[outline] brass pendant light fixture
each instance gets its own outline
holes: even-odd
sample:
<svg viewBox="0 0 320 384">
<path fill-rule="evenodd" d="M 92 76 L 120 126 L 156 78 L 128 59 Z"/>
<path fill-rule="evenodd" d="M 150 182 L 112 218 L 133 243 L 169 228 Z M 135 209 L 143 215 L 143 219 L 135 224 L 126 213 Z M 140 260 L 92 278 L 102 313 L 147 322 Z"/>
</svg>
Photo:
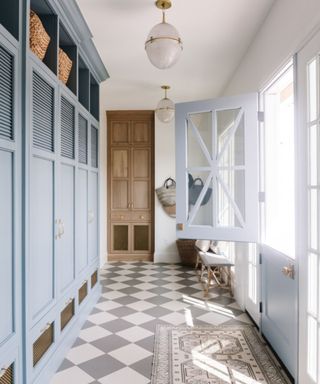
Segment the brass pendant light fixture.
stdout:
<svg viewBox="0 0 320 384">
<path fill-rule="evenodd" d="M 165 93 L 165 97 L 159 101 L 155 112 L 157 117 L 161 122 L 168 123 L 173 120 L 175 113 L 175 107 L 173 101 L 168 98 L 167 96 L 167 92 L 170 88 L 170 86 L 166 85 L 161 86 Z"/>
<path fill-rule="evenodd" d="M 181 39 L 178 32 L 174 26 L 166 22 L 165 15 L 165 11 L 172 7 L 171 0 L 157 0 L 155 4 L 161 11 L 162 9 L 163 17 L 162 22 L 154 26 L 151 30 L 147 38 L 145 45 L 146 52 L 151 63 L 156 67 L 160 69 L 166 69 L 172 67 L 180 58 L 183 47 Z"/>
</svg>

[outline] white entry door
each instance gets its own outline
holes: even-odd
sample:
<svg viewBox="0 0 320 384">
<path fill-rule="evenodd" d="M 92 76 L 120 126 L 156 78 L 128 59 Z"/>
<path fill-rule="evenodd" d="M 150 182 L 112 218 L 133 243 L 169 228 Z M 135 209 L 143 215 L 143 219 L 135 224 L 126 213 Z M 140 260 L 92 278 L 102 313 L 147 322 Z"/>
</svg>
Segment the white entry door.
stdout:
<svg viewBox="0 0 320 384">
<path fill-rule="evenodd" d="M 320 32 L 318 32 L 298 54 L 299 125 L 300 129 L 300 135 L 299 140 L 301 144 L 300 161 L 299 193 L 300 201 L 300 213 L 299 218 L 301 239 L 299 253 L 299 384 L 320 384 L 320 240 L 320 166 L 319 162 L 320 144 Z"/>
<path fill-rule="evenodd" d="M 176 158 L 177 198 L 177 238 L 211 239 L 231 241 L 250 242 L 258 242 L 258 102 L 257 93 L 239 96 L 187 103 L 176 104 Z"/>
<path fill-rule="evenodd" d="M 295 260 L 297 239 L 295 227 L 296 216 L 295 191 L 295 160 L 296 153 L 294 115 L 294 68 L 292 60 L 273 80 L 261 94 L 261 106 L 264 112 L 264 122 L 261 128 L 261 189 L 263 193 L 261 205 L 261 244 L 260 248 L 261 270 L 261 329 L 264 336 L 270 343 L 292 376 L 296 379 L 297 367 L 297 358 L 298 312 L 297 308 L 298 298 L 297 269 Z"/>
</svg>

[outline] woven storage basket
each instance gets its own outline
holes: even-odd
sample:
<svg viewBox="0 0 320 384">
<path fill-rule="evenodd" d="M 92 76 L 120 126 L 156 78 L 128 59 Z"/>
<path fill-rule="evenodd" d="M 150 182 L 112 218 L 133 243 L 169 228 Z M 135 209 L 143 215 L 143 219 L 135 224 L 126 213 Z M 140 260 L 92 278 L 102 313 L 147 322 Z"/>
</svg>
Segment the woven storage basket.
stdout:
<svg viewBox="0 0 320 384">
<path fill-rule="evenodd" d="M 40 60 L 44 59 L 48 46 L 50 42 L 50 37 L 46 31 L 38 15 L 34 11 L 30 10 L 30 35 L 29 42 L 30 48 L 33 53 L 37 55 Z"/>
<path fill-rule="evenodd" d="M 163 208 L 164 210 L 170 217 L 175 218 L 176 216 L 176 205 L 171 205 L 173 206 L 164 206 Z"/>
<path fill-rule="evenodd" d="M 60 48 L 59 49 L 59 79 L 65 84 L 67 83 L 70 75 L 73 63 L 72 61 L 66 53 Z"/>
<path fill-rule="evenodd" d="M 172 206 L 176 204 L 176 185 L 175 181 L 171 178 L 167 178 L 169 179 L 166 179 L 162 187 L 156 189 L 156 192 L 159 200 L 163 207 L 167 207 Z"/>
<path fill-rule="evenodd" d="M 197 252 L 195 248 L 195 241 L 197 240 L 191 239 L 177 239 L 176 242 L 179 253 L 181 259 L 181 263 L 184 265 L 195 267 L 196 260 L 197 256 Z"/>
</svg>

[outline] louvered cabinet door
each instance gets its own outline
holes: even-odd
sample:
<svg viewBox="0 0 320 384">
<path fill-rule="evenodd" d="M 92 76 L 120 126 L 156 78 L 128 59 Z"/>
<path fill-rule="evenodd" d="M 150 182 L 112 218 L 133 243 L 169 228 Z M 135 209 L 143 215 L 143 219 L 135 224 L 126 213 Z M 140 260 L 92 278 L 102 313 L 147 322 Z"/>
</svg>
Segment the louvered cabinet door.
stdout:
<svg viewBox="0 0 320 384">
<path fill-rule="evenodd" d="M 29 271 L 30 297 L 29 295 L 32 323 L 36 322 L 45 312 L 54 299 L 55 275 L 54 235 L 56 231 L 55 222 L 55 194 L 56 182 L 55 125 L 56 108 L 55 101 L 55 88 L 45 76 L 33 69 L 32 76 L 32 98 L 31 123 L 32 144 L 30 164 L 30 213 L 29 218 L 30 238 Z"/>
<path fill-rule="evenodd" d="M 58 252 L 57 256 L 58 262 L 58 274 L 57 278 L 59 283 L 59 287 L 60 295 L 74 281 L 75 275 L 75 106 L 63 96 L 61 97 L 60 126 L 60 147 L 59 188 L 58 201 L 59 211 L 56 216 L 56 223 L 58 230 L 56 243 L 58 247 Z"/>
<path fill-rule="evenodd" d="M 78 150 L 78 160 L 76 188 L 76 268 L 79 275 L 87 266 L 89 261 L 88 254 L 88 212 L 89 208 L 88 203 L 88 189 L 89 173 L 88 169 L 89 157 L 88 150 L 89 152 L 89 144 L 88 140 L 89 136 L 89 127 L 88 120 L 80 114 L 78 116 L 78 138 L 77 142 Z"/>
<path fill-rule="evenodd" d="M 6 47 L 0 43 L 0 370 L 2 367 L 2 359 L 5 355 L 2 350 L 6 345 L 6 341 L 11 341 L 14 336 L 14 318 L 16 302 L 16 285 L 20 280 L 16 274 L 16 263 L 20 262 L 18 255 L 20 256 L 18 238 L 16 230 L 17 226 L 17 202 L 20 185 L 19 177 L 17 166 L 20 160 L 18 150 L 19 132 L 17 132 L 18 127 L 15 120 L 15 114 L 17 93 L 15 88 L 16 70 L 16 53 Z"/>
<path fill-rule="evenodd" d="M 88 222 L 89 247 L 89 260 L 92 261 L 98 258 L 98 248 L 99 250 L 98 243 L 99 239 L 98 234 L 98 173 L 91 171 L 89 177 L 89 199 Z"/>
</svg>

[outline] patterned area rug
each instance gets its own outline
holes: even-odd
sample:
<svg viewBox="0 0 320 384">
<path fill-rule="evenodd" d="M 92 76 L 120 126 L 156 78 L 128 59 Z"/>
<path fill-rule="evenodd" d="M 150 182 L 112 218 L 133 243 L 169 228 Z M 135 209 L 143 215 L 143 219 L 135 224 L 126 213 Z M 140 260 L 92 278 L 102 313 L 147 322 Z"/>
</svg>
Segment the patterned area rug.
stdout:
<svg viewBox="0 0 320 384">
<path fill-rule="evenodd" d="M 158 384 L 256 384 L 260 383 L 279 384 L 285 384 L 289 382 L 281 368 L 277 363 L 274 357 L 261 339 L 255 327 L 248 325 L 229 325 L 205 327 L 187 327 L 158 325 L 156 335 L 152 377 L 151 384 Z"/>
</svg>

